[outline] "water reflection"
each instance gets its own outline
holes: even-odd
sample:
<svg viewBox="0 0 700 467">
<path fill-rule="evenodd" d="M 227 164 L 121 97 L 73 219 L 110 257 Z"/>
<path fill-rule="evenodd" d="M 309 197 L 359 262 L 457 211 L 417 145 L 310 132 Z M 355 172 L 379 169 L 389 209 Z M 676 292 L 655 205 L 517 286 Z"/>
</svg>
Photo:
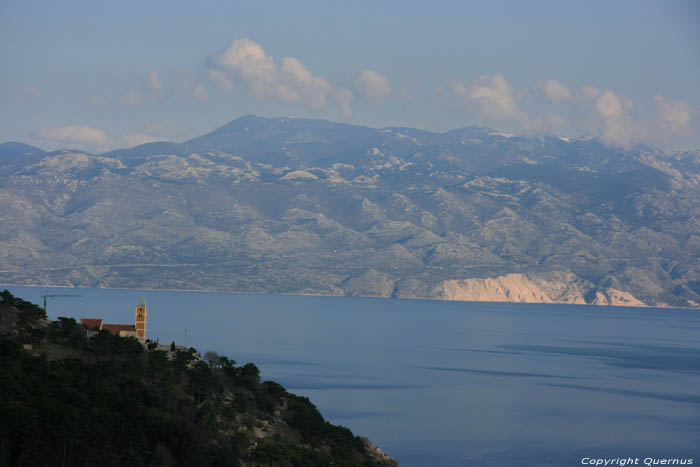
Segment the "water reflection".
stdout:
<svg viewBox="0 0 700 467">
<path fill-rule="evenodd" d="M 700 373 L 700 353 L 697 348 L 628 343 L 624 344 L 593 343 L 597 347 L 573 347 L 538 345 L 528 345 L 518 344 L 500 346 L 507 349 L 554 354 L 589 357 L 597 358 L 607 365 L 623 368 L 650 369 L 669 371 L 678 371 L 692 373 Z"/>
<path fill-rule="evenodd" d="M 597 392 L 601 392 L 618 395 L 633 397 L 649 398 L 667 401 L 680 402 L 694 404 L 700 404 L 700 395 L 694 394 L 676 394 L 649 392 L 626 389 L 603 387 L 596 387 L 581 385 L 554 383 L 545 383 L 549 386 L 561 388 Z"/>
<path fill-rule="evenodd" d="M 483 370 L 464 368 L 434 367 L 416 367 L 418 368 L 439 371 L 459 373 L 467 373 L 503 377 L 524 377 L 547 378 L 569 378 L 571 377 L 549 374 L 544 374 L 521 372 L 515 372 L 491 370 Z"/>
</svg>

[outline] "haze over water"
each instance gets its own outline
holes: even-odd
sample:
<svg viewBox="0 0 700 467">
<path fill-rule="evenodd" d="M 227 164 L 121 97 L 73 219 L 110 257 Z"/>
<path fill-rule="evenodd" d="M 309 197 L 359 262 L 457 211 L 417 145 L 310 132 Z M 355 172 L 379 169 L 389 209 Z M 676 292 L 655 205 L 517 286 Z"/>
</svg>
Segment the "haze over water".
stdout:
<svg viewBox="0 0 700 467">
<path fill-rule="evenodd" d="M 308 396 L 330 422 L 341 424 L 370 439 L 405 466 L 510 465 L 579 465 L 582 457 L 635 457 L 700 458 L 700 313 L 691 310 L 449 302 L 355 298 L 149 291 L 144 294 L 149 308 L 148 336 L 166 343 L 186 344 L 204 352 L 212 349 L 242 364 L 251 361 L 260 367 L 263 379 L 275 379 L 293 393 Z M 48 316 L 101 317 L 112 323 L 132 323 L 139 291 L 8 287 L 13 294 L 39 304 L 41 292 L 82 295 L 78 298 L 60 297 L 48 300 Z"/>
</svg>

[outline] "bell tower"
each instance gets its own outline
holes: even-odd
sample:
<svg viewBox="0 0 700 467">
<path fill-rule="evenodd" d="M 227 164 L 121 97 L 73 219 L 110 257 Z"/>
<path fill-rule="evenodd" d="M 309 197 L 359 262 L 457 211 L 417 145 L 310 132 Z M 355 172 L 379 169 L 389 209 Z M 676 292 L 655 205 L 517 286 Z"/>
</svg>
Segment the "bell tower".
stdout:
<svg viewBox="0 0 700 467">
<path fill-rule="evenodd" d="M 136 307 L 135 316 L 135 323 L 137 338 L 141 343 L 145 342 L 147 335 L 147 308 L 144 296 L 142 293 L 141 296 Z"/>
</svg>

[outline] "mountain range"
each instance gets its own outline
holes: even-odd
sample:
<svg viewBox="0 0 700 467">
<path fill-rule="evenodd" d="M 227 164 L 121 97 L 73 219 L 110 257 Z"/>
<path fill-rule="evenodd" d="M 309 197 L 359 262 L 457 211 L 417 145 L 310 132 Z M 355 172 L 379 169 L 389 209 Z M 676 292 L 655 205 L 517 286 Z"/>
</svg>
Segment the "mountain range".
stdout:
<svg viewBox="0 0 700 467">
<path fill-rule="evenodd" d="M 514 136 L 479 126 L 439 133 L 392 126 L 380 129 L 301 118 L 264 118 L 247 115 L 203 136 L 182 143 L 156 142 L 100 154 L 67 149 L 49 152 L 18 142 L 0 143 L 0 284 L 237 291 L 241 292 L 348 295 L 406 298 L 700 307 L 700 151 L 665 152 L 643 146 L 622 150 L 590 138 L 536 137 Z"/>
</svg>

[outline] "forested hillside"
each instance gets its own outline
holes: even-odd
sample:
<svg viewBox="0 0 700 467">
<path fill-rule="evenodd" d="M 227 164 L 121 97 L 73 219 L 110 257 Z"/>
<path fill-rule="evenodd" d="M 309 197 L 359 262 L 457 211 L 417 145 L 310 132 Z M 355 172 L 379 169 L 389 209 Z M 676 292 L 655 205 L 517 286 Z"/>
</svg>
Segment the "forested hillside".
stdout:
<svg viewBox="0 0 700 467">
<path fill-rule="evenodd" d="M 103 330 L 88 339 L 85 327 L 68 318 L 47 322 L 41 309 L 4 291 L 1 295 L 0 312 L 0 465 L 5 466 L 234 466 L 389 466 L 397 464 L 363 438 L 355 436 L 348 429 L 327 423 L 310 400 L 289 393 L 277 383 L 270 381 L 261 382 L 258 368 L 252 362 L 239 367 L 233 360 L 209 352 L 204 362 L 195 349 L 167 351 L 144 348 L 135 338 L 121 338 Z"/>
</svg>

